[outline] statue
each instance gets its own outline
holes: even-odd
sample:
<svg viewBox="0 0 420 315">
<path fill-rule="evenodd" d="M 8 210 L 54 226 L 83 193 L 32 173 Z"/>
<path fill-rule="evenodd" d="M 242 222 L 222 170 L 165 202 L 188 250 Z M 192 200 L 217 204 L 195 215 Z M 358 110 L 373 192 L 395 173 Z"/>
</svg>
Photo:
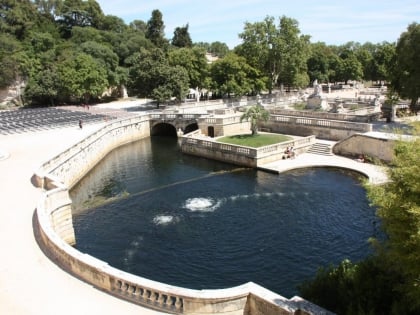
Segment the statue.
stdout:
<svg viewBox="0 0 420 315">
<path fill-rule="evenodd" d="M 319 83 L 318 85 L 318 82 L 316 78 L 313 83 L 314 90 L 313 95 L 316 96 L 322 94 L 322 87 Z"/>
<path fill-rule="evenodd" d="M 315 79 L 313 83 L 314 92 L 308 97 L 307 102 L 306 108 L 309 109 L 317 109 L 328 110 L 329 108 L 328 102 L 322 94 L 322 85 L 318 83 L 317 79 Z"/>
</svg>

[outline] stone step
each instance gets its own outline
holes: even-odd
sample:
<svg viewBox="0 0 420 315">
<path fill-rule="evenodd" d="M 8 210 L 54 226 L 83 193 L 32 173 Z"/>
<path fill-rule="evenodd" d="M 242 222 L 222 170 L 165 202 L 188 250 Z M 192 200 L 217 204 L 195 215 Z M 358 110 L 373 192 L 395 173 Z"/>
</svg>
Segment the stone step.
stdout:
<svg viewBox="0 0 420 315">
<path fill-rule="evenodd" d="M 308 153 L 322 155 L 329 156 L 333 155 L 331 145 L 317 142 L 318 143 L 313 144 L 311 147 L 307 152 Z"/>
</svg>

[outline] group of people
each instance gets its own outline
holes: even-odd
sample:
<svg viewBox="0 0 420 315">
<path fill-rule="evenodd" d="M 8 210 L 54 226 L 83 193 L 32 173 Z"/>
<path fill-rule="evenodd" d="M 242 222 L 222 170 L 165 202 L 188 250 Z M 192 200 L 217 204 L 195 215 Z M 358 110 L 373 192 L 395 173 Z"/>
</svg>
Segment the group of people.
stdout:
<svg viewBox="0 0 420 315">
<path fill-rule="evenodd" d="M 285 156 L 283 156 L 283 159 L 288 158 L 294 158 L 295 156 L 295 152 L 293 146 L 290 146 L 289 148 L 288 146 L 284 152 Z"/>
</svg>

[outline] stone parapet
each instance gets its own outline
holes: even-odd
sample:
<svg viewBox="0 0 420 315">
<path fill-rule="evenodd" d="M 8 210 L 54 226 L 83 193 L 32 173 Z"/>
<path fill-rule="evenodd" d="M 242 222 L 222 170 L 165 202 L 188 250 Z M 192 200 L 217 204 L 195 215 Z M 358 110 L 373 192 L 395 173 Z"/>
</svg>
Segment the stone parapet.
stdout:
<svg viewBox="0 0 420 315">
<path fill-rule="evenodd" d="M 302 153 L 309 149 L 312 144 L 315 143 L 315 136 L 310 136 L 292 140 L 259 148 L 254 148 L 218 142 L 208 137 L 203 138 L 193 133 L 183 137 L 181 144 L 181 149 L 183 153 L 204 157 L 243 166 L 255 168 L 259 167 L 267 163 L 282 159 L 286 148 L 290 147 L 294 148 L 295 153 Z"/>
<path fill-rule="evenodd" d="M 372 131 L 372 124 L 366 123 L 360 123 L 345 121 L 340 121 L 314 118 L 277 115 L 271 115 L 269 121 L 266 122 L 262 122 L 260 127 L 275 133 L 290 134 L 301 136 L 305 136 L 314 135 L 318 138 L 327 140 L 338 141 L 346 138 L 354 134 L 368 132 Z"/>
<path fill-rule="evenodd" d="M 263 314 L 331 314 L 309 302 L 303 303 L 297 303 L 296 298 L 288 299 L 255 284 L 250 282 L 234 288 L 215 290 L 195 290 L 169 285 L 133 275 L 110 266 L 105 262 L 77 250 L 71 246 L 74 242 L 74 234 L 69 211 L 70 201 L 67 188 L 74 184 L 105 155 L 113 149 L 124 144 L 147 136 L 150 132 L 148 116 L 140 116 L 111 123 L 77 144 L 43 164 L 34 176 L 33 181 L 40 187 L 46 189 L 38 203 L 34 222 L 35 234 L 41 247 L 48 256 L 56 263 L 71 274 L 101 290 L 124 300 L 164 312 L 178 314 L 221 314 L 238 315 L 246 314 L 250 315 Z M 81 167 L 81 171 L 74 169 Z"/>
</svg>

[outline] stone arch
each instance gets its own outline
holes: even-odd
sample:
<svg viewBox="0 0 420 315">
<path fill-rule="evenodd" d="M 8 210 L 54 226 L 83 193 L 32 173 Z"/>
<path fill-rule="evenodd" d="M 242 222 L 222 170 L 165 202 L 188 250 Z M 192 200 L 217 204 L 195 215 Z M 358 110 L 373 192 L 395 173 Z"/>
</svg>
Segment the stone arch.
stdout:
<svg viewBox="0 0 420 315">
<path fill-rule="evenodd" d="M 171 124 L 167 123 L 157 123 L 159 124 L 155 124 L 151 129 L 150 135 L 153 136 L 172 136 L 176 137 L 177 135 L 176 127 Z"/>
<path fill-rule="evenodd" d="M 184 134 L 186 134 L 196 130 L 198 130 L 198 125 L 195 121 L 194 123 L 189 124 L 185 126 L 184 131 L 183 129 Z"/>
</svg>

